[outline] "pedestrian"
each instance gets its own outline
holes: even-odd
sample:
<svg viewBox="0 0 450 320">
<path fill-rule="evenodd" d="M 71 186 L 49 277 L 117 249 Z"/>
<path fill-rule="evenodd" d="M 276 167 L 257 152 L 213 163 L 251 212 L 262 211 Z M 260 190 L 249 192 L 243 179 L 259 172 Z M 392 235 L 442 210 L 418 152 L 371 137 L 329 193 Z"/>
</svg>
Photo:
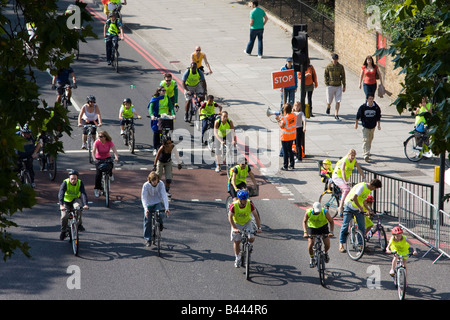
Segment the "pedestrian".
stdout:
<svg viewBox="0 0 450 320">
<path fill-rule="evenodd" d="M 306 131 L 306 118 L 302 110 L 301 106 L 301 102 L 297 101 L 294 105 L 294 113 L 296 116 L 296 138 L 295 142 L 296 146 L 296 158 L 295 162 L 297 163 L 302 162 L 304 146 L 304 135 Z"/>
<path fill-rule="evenodd" d="M 314 68 L 310 63 L 310 59 L 308 58 L 307 62 L 308 66 L 305 71 L 305 90 L 301 92 L 301 101 L 305 101 L 306 95 L 307 94 L 309 109 L 309 113 L 310 117 L 314 117 L 314 116 L 312 112 L 312 96 L 314 88 L 318 87 L 317 75 Z M 301 79 L 301 72 L 298 72 L 298 79 Z M 303 106 L 303 110 L 306 112 L 305 106 Z"/>
<path fill-rule="evenodd" d="M 359 128 L 358 127 L 358 122 L 360 119 L 363 127 L 362 131 L 363 135 L 363 154 L 365 162 L 369 162 L 371 146 L 374 136 L 375 127 L 378 127 L 378 130 L 381 130 L 380 124 L 381 114 L 381 110 L 379 106 L 374 101 L 374 97 L 373 93 L 369 93 L 366 103 L 360 106 L 356 115 L 355 125 L 355 129 Z"/>
<path fill-rule="evenodd" d="M 293 143 L 296 139 L 296 115 L 292 113 L 292 107 L 289 103 L 285 103 L 283 107 L 283 116 L 277 115 L 276 119 L 281 130 L 281 141 L 283 152 L 283 167 L 280 169 L 286 171 L 288 170 L 288 163 L 290 169 L 294 170 L 294 154 L 292 148 Z"/>
<path fill-rule="evenodd" d="M 379 79 L 381 87 L 383 85 L 382 80 L 381 73 L 378 67 L 374 62 L 373 57 L 369 55 L 367 56 L 361 69 L 359 84 L 359 88 L 361 89 L 361 83 L 363 83 L 363 89 L 367 99 L 369 94 L 372 94 L 374 97 L 377 87 L 377 79 Z"/>
<path fill-rule="evenodd" d="M 289 87 L 285 87 L 280 89 L 281 93 L 281 97 L 280 112 L 282 112 L 283 104 L 287 102 L 288 103 L 292 105 L 294 105 L 295 100 L 295 96 L 298 86 L 298 81 L 297 76 L 296 78 L 294 74 L 295 84 L 296 85 Z M 286 57 L 286 63 L 281 69 L 281 71 L 292 70 L 293 70 L 293 61 L 292 57 L 288 57 L 287 59 Z"/>
<path fill-rule="evenodd" d="M 336 100 L 335 109 L 335 120 L 340 121 L 338 114 L 340 106 L 342 95 L 346 88 L 346 84 L 345 71 L 343 66 L 338 61 L 339 57 L 335 52 L 332 56 L 332 61 L 326 68 L 324 74 L 324 81 L 327 88 L 326 94 L 327 100 L 327 106 L 326 113 L 330 115 L 330 110 L 331 104 L 334 98 Z"/>
<path fill-rule="evenodd" d="M 205 53 L 201 51 L 201 47 L 199 46 L 198 45 L 195 49 L 195 50 L 191 55 L 191 62 L 195 62 L 197 65 L 197 69 L 201 71 L 205 74 L 204 67 L 202 64 L 202 61 L 204 61 L 207 68 L 208 68 L 209 72 L 209 74 L 212 74 L 213 73 L 210 66 Z"/>
<path fill-rule="evenodd" d="M 268 18 L 264 10 L 258 7 L 259 4 L 258 1 L 250 1 L 251 5 L 253 9 L 250 13 L 250 39 L 244 52 L 249 55 L 251 54 L 256 36 L 258 39 L 258 58 L 263 58 L 263 37 L 264 27 L 268 20 Z"/>
</svg>

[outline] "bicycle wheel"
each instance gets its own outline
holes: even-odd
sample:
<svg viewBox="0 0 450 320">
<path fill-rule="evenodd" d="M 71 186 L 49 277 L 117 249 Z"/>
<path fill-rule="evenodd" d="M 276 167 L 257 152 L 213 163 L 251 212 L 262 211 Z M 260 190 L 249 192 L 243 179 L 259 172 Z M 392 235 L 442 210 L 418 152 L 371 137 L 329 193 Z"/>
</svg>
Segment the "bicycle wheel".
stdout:
<svg viewBox="0 0 450 320">
<path fill-rule="evenodd" d="M 363 256 L 364 252 L 365 242 L 363 233 L 358 229 L 354 226 L 352 226 L 349 233 L 347 237 L 347 246 L 346 250 L 348 254 L 351 259 L 356 261 L 358 260 Z"/>
<path fill-rule="evenodd" d="M 317 262 L 316 260 L 317 266 L 317 270 L 318 268 L 320 282 L 323 287 L 325 287 L 325 258 L 323 253 L 319 253 L 317 256 Z"/>
<path fill-rule="evenodd" d="M 155 244 L 157 247 L 157 251 L 159 258 L 161 255 L 161 236 L 160 223 L 156 218 L 155 227 Z"/>
<path fill-rule="evenodd" d="M 405 268 L 401 267 L 397 269 L 397 278 L 396 276 L 397 282 L 397 286 L 398 296 L 400 300 L 403 300 L 405 296 L 406 288 L 406 272 Z"/>
<path fill-rule="evenodd" d="M 56 177 L 57 169 L 57 164 L 56 157 L 49 155 L 47 155 L 46 158 L 47 171 L 48 175 L 50 181 L 54 181 Z"/>
<path fill-rule="evenodd" d="M 22 184 L 26 185 L 30 185 L 32 184 L 31 179 L 30 173 L 26 170 L 27 171 L 24 171 L 22 178 Z"/>
<path fill-rule="evenodd" d="M 92 142 L 93 144 L 92 139 L 93 141 L 92 135 L 90 132 L 87 137 L 87 141 L 86 142 L 88 150 L 89 162 L 90 163 L 92 164 L 93 163 L 92 154 Z"/>
<path fill-rule="evenodd" d="M 114 65 L 116 73 L 119 73 L 119 54 L 117 49 L 114 50 L 115 62 L 115 67 Z"/>
<path fill-rule="evenodd" d="M 188 115 L 187 119 L 189 123 L 191 123 L 193 116 L 194 112 L 193 107 L 194 109 L 194 102 L 193 104 L 192 99 L 191 97 L 189 104 L 188 109 L 189 107 Z"/>
<path fill-rule="evenodd" d="M 103 189 L 105 196 L 106 207 L 108 207 L 109 209 L 110 203 L 110 177 L 108 172 L 105 172 L 104 171 L 102 181 L 103 179 Z"/>
<path fill-rule="evenodd" d="M 333 193 L 328 193 L 324 191 L 321 195 L 319 199 L 319 201 L 321 205 L 321 207 L 327 209 L 331 217 L 333 218 L 338 215 L 338 211 L 339 203 Z"/>
<path fill-rule="evenodd" d="M 131 153 L 134 154 L 135 148 L 135 134 L 133 129 L 131 129 L 129 130 L 128 141 L 128 146 Z"/>
<path fill-rule="evenodd" d="M 387 240 L 386 233 L 383 227 L 380 228 L 380 229 L 376 231 L 377 241 L 377 243 L 382 251 L 385 252 L 387 245 Z"/>
<path fill-rule="evenodd" d="M 72 219 L 70 222 L 70 236 L 72 245 L 72 249 L 75 256 L 78 256 L 79 244 L 78 225 L 76 220 Z"/>
<path fill-rule="evenodd" d="M 213 152 L 214 154 L 215 150 L 214 146 L 215 140 L 213 129 L 209 128 L 205 133 L 207 144 L 208 149 L 212 152 Z"/>
<path fill-rule="evenodd" d="M 412 135 L 404 142 L 404 152 L 407 159 L 413 162 L 417 162 L 421 160 L 423 157 L 422 149 L 421 148 L 417 146 L 417 142 L 415 137 L 416 136 Z"/>
<path fill-rule="evenodd" d="M 248 241 L 246 244 L 245 261 L 245 268 L 246 280 L 249 280 L 250 272 L 251 253 L 250 246 L 249 242 Z"/>
<path fill-rule="evenodd" d="M 40 169 L 40 171 L 44 171 L 46 167 L 46 159 L 45 154 L 41 151 L 38 156 L 39 165 Z"/>
<path fill-rule="evenodd" d="M 233 201 L 233 199 L 231 195 L 229 195 L 226 200 L 226 212 L 228 216 L 229 208 L 230 206 Z"/>
</svg>

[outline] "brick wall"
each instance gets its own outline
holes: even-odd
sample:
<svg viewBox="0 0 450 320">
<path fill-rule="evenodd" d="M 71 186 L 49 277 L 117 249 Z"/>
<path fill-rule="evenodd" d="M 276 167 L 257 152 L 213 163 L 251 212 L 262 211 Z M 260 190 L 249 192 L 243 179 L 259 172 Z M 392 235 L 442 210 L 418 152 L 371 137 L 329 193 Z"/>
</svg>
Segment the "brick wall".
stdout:
<svg viewBox="0 0 450 320">
<path fill-rule="evenodd" d="M 377 50 L 377 34 L 375 30 L 368 30 L 367 23 L 368 16 L 365 12 L 365 0 L 335 0 L 335 51 L 339 56 L 339 61 L 348 69 L 359 74 L 365 58 L 367 55 L 371 55 Z M 386 66 L 380 68 L 383 76 L 383 83 L 389 95 L 395 99 L 401 88 L 400 82 L 404 78 L 398 75 L 399 69 L 393 70 L 394 66 L 390 57 L 386 57 Z"/>
</svg>

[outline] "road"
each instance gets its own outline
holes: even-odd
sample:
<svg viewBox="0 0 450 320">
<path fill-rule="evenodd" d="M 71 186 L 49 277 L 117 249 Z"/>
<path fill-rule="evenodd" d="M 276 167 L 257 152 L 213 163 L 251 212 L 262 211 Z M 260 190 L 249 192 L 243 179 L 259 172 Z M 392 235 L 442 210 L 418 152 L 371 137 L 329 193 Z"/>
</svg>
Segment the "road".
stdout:
<svg viewBox="0 0 450 320">
<path fill-rule="evenodd" d="M 32 259 L 27 259 L 18 252 L 0 267 L 0 299 L 100 299 L 203 300 L 347 300 L 362 299 L 367 300 L 396 299 L 396 292 L 388 274 L 391 257 L 373 250 L 357 262 L 351 261 L 348 256 L 337 252 L 337 238 L 332 239 L 331 260 L 327 267 L 327 289 L 320 286 L 317 271 L 309 268 L 309 259 L 301 225 L 307 204 L 299 202 L 298 192 L 290 185 L 298 182 L 279 184 L 276 178 L 262 175 L 257 165 L 253 168 L 260 186 L 260 195 L 253 200 L 262 215 L 263 232 L 256 238 L 250 282 L 245 280 L 242 268 L 234 268 L 234 258 L 225 208 L 226 190 L 226 174 L 216 174 L 209 158 L 189 163 L 180 171 L 174 170 L 171 207 L 172 214 L 165 222 L 162 257 L 157 257 L 155 249 L 145 247 L 142 232 L 143 212 L 140 201 L 140 190 L 152 166 L 151 131 L 147 117 L 137 124 L 137 140 L 138 150 L 134 156 L 122 146 L 118 124 L 118 110 L 123 98 L 130 97 L 141 116 L 147 114 L 147 104 L 166 69 L 180 79 L 180 73 L 166 65 L 164 58 L 153 53 L 149 59 L 150 47 L 132 34 L 127 34 L 127 40 L 120 43 L 121 71 L 117 74 L 105 64 L 104 41 L 100 39 L 81 44 L 81 57 L 74 65 L 79 89 L 74 90 L 74 106 L 69 109 L 73 130 L 72 136 L 62 138 L 66 152 L 58 158 L 58 177 L 55 182 L 48 181 L 43 172 L 37 172 L 36 180 L 39 202 L 34 208 L 14 215 L 13 219 L 20 227 L 14 230 L 14 236 L 30 244 Z M 77 110 L 91 93 L 95 95 L 104 119 L 103 129 L 109 132 L 119 148 L 120 160 L 116 165 L 115 180 L 112 184 L 112 204 L 110 209 L 105 207 L 103 198 L 96 199 L 93 194 L 94 167 L 87 162 L 87 152 L 81 149 L 81 130 L 76 127 Z M 57 192 L 60 182 L 66 177 L 65 172 L 71 168 L 78 169 L 87 187 L 90 209 L 84 212 L 83 219 L 86 230 L 80 236 L 80 252 L 78 257 L 73 256 L 68 241 L 59 241 L 59 215 L 57 203 Z M 442 283 L 440 275 L 448 273 L 448 264 L 431 265 L 434 252 L 425 259 L 409 258 L 409 285 L 407 295 L 409 299 L 450 299 L 448 283 Z M 50 76 L 40 72 L 37 79 L 42 88 L 42 97 L 52 102 L 56 93 L 50 90 Z M 191 133 L 190 147 L 196 150 L 201 147 L 194 135 L 194 128 L 183 122 L 181 111 L 175 123 L 176 127 L 185 129 Z M 95 18 L 94 31 L 101 34 L 102 22 Z M 185 101 L 180 92 L 180 106 Z M 334 233 L 339 234 L 339 220 Z M 419 245 L 423 255 L 426 248 Z"/>
</svg>

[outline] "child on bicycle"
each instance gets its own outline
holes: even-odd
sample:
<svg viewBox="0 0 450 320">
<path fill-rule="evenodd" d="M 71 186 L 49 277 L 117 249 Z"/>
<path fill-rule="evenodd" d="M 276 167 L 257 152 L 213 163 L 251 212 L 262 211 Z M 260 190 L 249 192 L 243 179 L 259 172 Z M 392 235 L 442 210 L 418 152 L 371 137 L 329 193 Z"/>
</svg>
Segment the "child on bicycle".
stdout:
<svg viewBox="0 0 450 320">
<path fill-rule="evenodd" d="M 386 251 L 388 253 L 397 252 L 398 255 L 408 255 L 411 244 L 403 234 L 403 229 L 399 226 L 397 226 L 392 229 L 392 236 L 387 246 Z M 392 261 L 391 268 L 389 272 L 390 276 L 394 276 L 394 271 L 397 261 L 398 257 L 395 255 Z M 408 257 L 403 257 L 403 263 L 406 270 L 406 261 Z M 413 255 L 416 255 L 418 253 L 414 247 L 413 251 Z"/>
<path fill-rule="evenodd" d="M 202 103 L 198 112 L 199 112 L 199 118 L 202 122 L 202 144 L 207 142 L 208 141 L 204 141 L 204 135 L 208 128 L 209 117 L 214 116 L 215 114 L 215 107 L 219 108 L 219 113 L 223 112 L 222 111 L 222 106 L 219 105 L 219 104 L 214 101 L 214 96 L 212 95 L 208 95 L 206 101 Z"/>
<path fill-rule="evenodd" d="M 333 170 L 331 162 L 329 159 L 325 159 L 324 161 L 323 159 L 322 165 L 320 168 L 320 174 L 322 178 L 322 183 L 323 181 L 326 185 L 326 191 L 332 192 L 331 191 L 332 184 L 332 180 L 331 176 L 333 172 Z"/>
<path fill-rule="evenodd" d="M 119 113 L 120 126 L 121 130 L 121 133 L 122 137 L 125 133 L 124 132 L 124 127 L 126 123 L 133 119 L 133 117 L 138 117 L 136 118 L 141 119 L 141 117 L 137 112 L 132 104 L 132 102 L 130 98 L 125 98 L 120 108 Z"/>
</svg>

